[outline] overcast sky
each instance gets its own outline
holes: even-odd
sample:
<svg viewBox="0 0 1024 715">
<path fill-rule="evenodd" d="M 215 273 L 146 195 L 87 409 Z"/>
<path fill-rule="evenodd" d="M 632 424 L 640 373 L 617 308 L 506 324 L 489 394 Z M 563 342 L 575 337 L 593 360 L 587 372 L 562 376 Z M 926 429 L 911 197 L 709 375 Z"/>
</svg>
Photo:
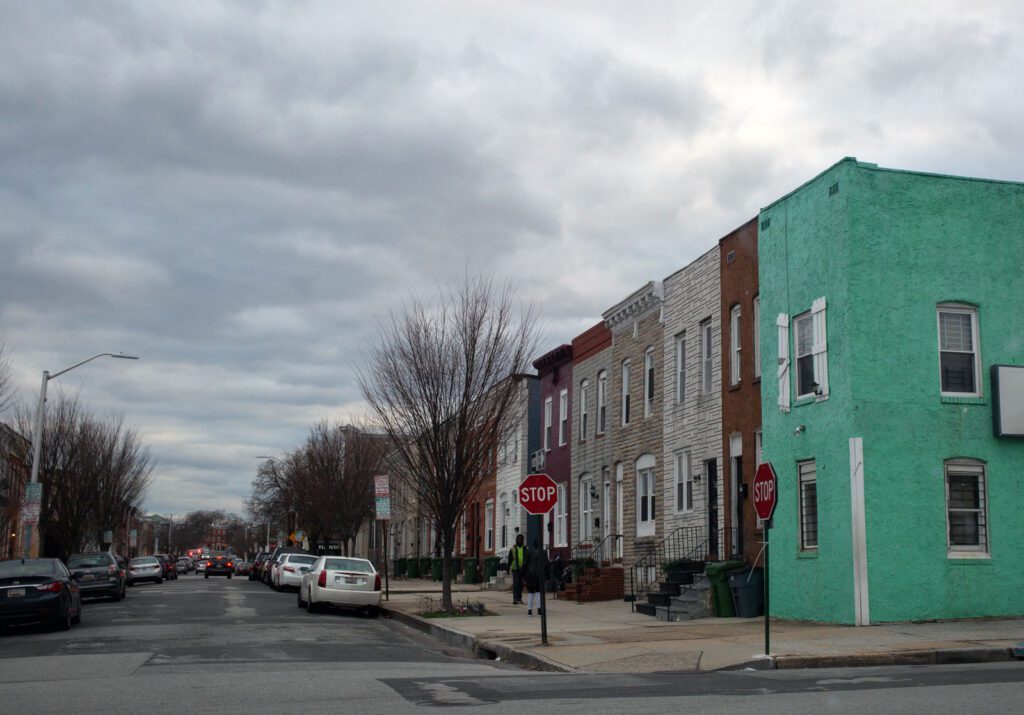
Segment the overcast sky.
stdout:
<svg viewBox="0 0 1024 715">
<path fill-rule="evenodd" d="M 514 278 L 543 313 L 547 348 L 569 340 L 641 283 L 675 272 L 766 205 L 846 155 L 890 167 L 1016 180 L 1024 180 L 1023 2 L 1002 2 L 524 2 L 5 2 L 0 27 L 0 327 L 21 399 L 34 403 L 42 369 L 56 371 L 97 352 L 125 350 L 141 362 L 97 361 L 58 381 L 99 412 L 117 411 L 141 429 L 159 464 L 145 507 L 159 513 L 213 507 L 239 512 L 260 456 L 295 447 L 313 420 L 358 414 L 362 404 L 351 373 L 360 345 L 375 338 L 374 321 L 413 291 L 427 292 L 468 268 Z"/>
</svg>

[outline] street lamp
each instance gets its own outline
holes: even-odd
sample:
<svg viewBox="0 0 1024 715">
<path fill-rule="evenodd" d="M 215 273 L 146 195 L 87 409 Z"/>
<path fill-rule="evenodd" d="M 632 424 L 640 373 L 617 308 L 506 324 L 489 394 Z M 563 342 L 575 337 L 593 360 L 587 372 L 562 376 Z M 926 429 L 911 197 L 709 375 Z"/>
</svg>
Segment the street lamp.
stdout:
<svg viewBox="0 0 1024 715">
<path fill-rule="evenodd" d="M 43 370 L 39 400 L 37 408 L 30 484 L 38 484 L 39 465 L 44 424 L 44 414 L 48 382 L 78 367 L 101 357 L 138 360 L 138 356 L 133 356 L 122 353 L 100 353 L 53 374 Z M 38 556 L 38 545 L 32 545 L 32 524 L 25 524 L 23 552 L 25 558 L 33 558 Z M 41 505 L 41 488 L 31 487 L 34 497 Z M 33 555 L 33 546 L 36 550 Z"/>
</svg>

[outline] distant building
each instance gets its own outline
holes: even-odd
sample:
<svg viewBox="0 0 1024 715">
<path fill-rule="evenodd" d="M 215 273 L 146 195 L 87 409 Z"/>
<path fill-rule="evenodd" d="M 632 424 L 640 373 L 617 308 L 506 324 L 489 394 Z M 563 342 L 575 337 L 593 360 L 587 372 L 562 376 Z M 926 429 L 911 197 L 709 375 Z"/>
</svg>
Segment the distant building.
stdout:
<svg viewBox="0 0 1024 715">
<path fill-rule="evenodd" d="M 544 538 L 545 544 L 549 545 L 552 558 L 559 556 L 567 560 L 575 543 L 570 515 L 573 509 L 571 451 L 573 423 L 572 416 L 573 392 L 573 350 L 571 345 L 563 344 L 533 361 L 540 382 L 542 470 L 557 483 L 557 504 L 548 517 L 548 530 Z"/>
<path fill-rule="evenodd" d="M 29 452 L 30 444 L 22 435 L 6 425 L 0 423 L 0 559 L 12 558 L 18 554 L 19 537 L 21 530 L 20 516 L 22 496 L 30 475 L 30 467 L 25 458 Z"/>
</svg>

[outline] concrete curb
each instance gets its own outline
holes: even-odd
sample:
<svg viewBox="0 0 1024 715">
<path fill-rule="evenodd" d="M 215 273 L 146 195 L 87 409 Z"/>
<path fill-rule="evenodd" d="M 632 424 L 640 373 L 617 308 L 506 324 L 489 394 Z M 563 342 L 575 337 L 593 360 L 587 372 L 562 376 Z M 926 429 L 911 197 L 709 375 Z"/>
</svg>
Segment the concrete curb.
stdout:
<svg viewBox="0 0 1024 715">
<path fill-rule="evenodd" d="M 782 655 L 749 661 L 719 670 L 766 669 L 796 669 L 870 667 L 901 665 L 931 665 L 1000 662 L 1016 660 L 1012 647 L 965 647 L 953 648 L 841 654 L 807 655 Z"/>
<path fill-rule="evenodd" d="M 482 659 L 493 660 L 497 659 L 534 670 L 550 672 L 574 672 L 571 668 L 555 662 L 536 654 L 517 649 L 504 644 L 480 640 L 475 636 L 437 622 L 433 619 L 426 619 L 395 609 L 382 606 L 381 613 L 394 620 L 407 625 L 450 645 L 469 650 Z"/>
</svg>

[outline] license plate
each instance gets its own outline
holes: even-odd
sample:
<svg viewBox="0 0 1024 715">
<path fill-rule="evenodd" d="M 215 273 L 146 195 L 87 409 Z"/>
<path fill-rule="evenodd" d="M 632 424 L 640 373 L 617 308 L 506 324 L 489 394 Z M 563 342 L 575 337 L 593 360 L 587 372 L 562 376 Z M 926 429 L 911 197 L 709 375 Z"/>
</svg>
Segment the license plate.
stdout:
<svg viewBox="0 0 1024 715">
<path fill-rule="evenodd" d="M 25 588 L 15 588 L 7 590 L 7 598 L 13 598 L 24 597 L 26 592 Z"/>
<path fill-rule="evenodd" d="M 349 585 L 366 585 L 366 579 L 357 577 L 336 577 L 336 583 L 343 583 Z"/>
<path fill-rule="evenodd" d="M 82 581 L 90 581 L 95 580 L 95 575 L 93 574 L 87 573 L 82 575 Z"/>
</svg>

